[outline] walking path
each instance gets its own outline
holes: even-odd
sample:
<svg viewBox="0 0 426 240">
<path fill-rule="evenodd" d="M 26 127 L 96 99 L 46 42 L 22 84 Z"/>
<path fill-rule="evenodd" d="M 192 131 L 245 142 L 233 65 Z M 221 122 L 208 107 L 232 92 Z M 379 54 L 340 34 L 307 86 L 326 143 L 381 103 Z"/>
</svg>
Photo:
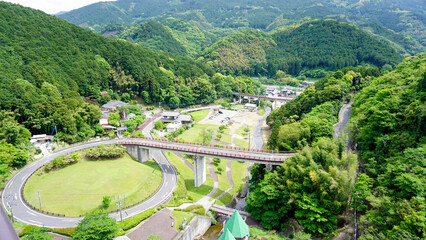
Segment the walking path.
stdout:
<svg viewBox="0 0 426 240">
<path fill-rule="evenodd" d="M 174 228 L 175 222 L 171 214 L 172 210 L 165 208 L 160 211 L 154 215 L 149 218 L 149 221 L 145 221 L 138 227 L 133 231 L 127 235 L 130 239 L 135 240 L 143 240 L 147 239 L 150 235 L 154 234 L 164 239 L 173 239 L 173 237 L 177 235 L 178 231 Z"/>
</svg>

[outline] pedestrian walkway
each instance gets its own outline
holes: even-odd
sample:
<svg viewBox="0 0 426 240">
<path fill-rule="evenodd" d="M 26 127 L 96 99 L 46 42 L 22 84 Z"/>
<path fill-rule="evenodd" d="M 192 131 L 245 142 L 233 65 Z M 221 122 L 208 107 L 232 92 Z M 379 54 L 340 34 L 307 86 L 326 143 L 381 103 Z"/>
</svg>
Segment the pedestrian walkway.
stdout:
<svg viewBox="0 0 426 240">
<path fill-rule="evenodd" d="M 147 240 L 150 235 L 154 234 L 164 239 L 173 239 L 177 235 L 178 231 L 174 227 L 175 222 L 171 214 L 172 210 L 165 208 L 160 211 L 154 215 L 149 218 L 149 220 L 145 221 L 138 227 L 133 231 L 127 235 L 131 240 Z"/>
</svg>

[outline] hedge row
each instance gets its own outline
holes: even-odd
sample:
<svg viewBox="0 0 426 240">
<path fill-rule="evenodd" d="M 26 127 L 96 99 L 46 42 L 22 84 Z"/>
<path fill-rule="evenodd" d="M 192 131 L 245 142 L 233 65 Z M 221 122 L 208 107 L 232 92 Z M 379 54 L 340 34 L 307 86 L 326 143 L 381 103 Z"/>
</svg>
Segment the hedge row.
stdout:
<svg viewBox="0 0 426 240">
<path fill-rule="evenodd" d="M 136 226 L 144 220 L 148 218 L 154 214 L 155 210 L 155 208 L 152 208 L 145 211 L 134 216 L 123 220 L 124 221 L 118 222 L 119 227 L 124 231 L 126 231 Z"/>
</svg>

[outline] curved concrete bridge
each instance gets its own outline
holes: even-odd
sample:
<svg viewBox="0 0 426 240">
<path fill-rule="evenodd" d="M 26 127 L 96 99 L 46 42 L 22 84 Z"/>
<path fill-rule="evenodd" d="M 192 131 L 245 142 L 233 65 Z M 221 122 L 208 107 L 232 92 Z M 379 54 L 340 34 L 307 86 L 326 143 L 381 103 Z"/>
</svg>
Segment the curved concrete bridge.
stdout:
<svg viewBox="0 0 426 240">
<path fill-rule="evenodd" d="M 204 183 L 206 179 L 206 157 L 210 157 L 231 160 L 244 161 L 254 163 L 266 164 L 268 166 L 282 164 L 285 159 L 296 154 L 296 152 L 277 152 L 255 149 L 247 149 L 236 147 L 221 147 L 213 145 L 198 144 L 183 142 L 149 138 L 141 138 L 137 139 L 128 139 L 117 142 L 125 146 L 131 155 L 140 161 L 146 161 L 151 158 L 151 150 L 160 150 L 173 152 L 190 155 L 194 155 L 194 174 L 195 186 L 198 187 Z"/>
</svg>

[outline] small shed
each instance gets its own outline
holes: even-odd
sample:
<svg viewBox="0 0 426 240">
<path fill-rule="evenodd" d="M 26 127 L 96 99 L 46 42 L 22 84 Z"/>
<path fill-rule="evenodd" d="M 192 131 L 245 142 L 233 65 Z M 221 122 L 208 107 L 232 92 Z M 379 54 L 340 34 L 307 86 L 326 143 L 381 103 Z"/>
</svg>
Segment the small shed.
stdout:
<svg viewBox="0 0 426 240">
<path fill-rule="evenodd" d="M 162 113 L 162 116 L 161 121 L 164 123 L 168 123 L 175 122 L 178 118 L 180 114 L 179 112 L 173 111 L 166 111 Z"/>
<path fill-rule="evenodd" d="M 250 111 L 255 111 L 257 109 L 257 105 L 256 104 L 252 104 L 248 103 L 246 104 L 245 104 L 244 108 Z"/>
<path fill-rule="evenodd" d="M 177 121 L 178 121 L 182 124 L 190 124 L 191 122 L 192 116 L 187 114 L 181 114 L 180 116 L 179 114 Z"/>
<path fill-rule="evenodd" d="M 46 134 L 40 134 L 38 135 L 33 135 L 30 140 L 30 143 L 35 144 L 40 144 L 45 143 L 52 140 L 53 138 L 54 137 Z"/>
</svg>

